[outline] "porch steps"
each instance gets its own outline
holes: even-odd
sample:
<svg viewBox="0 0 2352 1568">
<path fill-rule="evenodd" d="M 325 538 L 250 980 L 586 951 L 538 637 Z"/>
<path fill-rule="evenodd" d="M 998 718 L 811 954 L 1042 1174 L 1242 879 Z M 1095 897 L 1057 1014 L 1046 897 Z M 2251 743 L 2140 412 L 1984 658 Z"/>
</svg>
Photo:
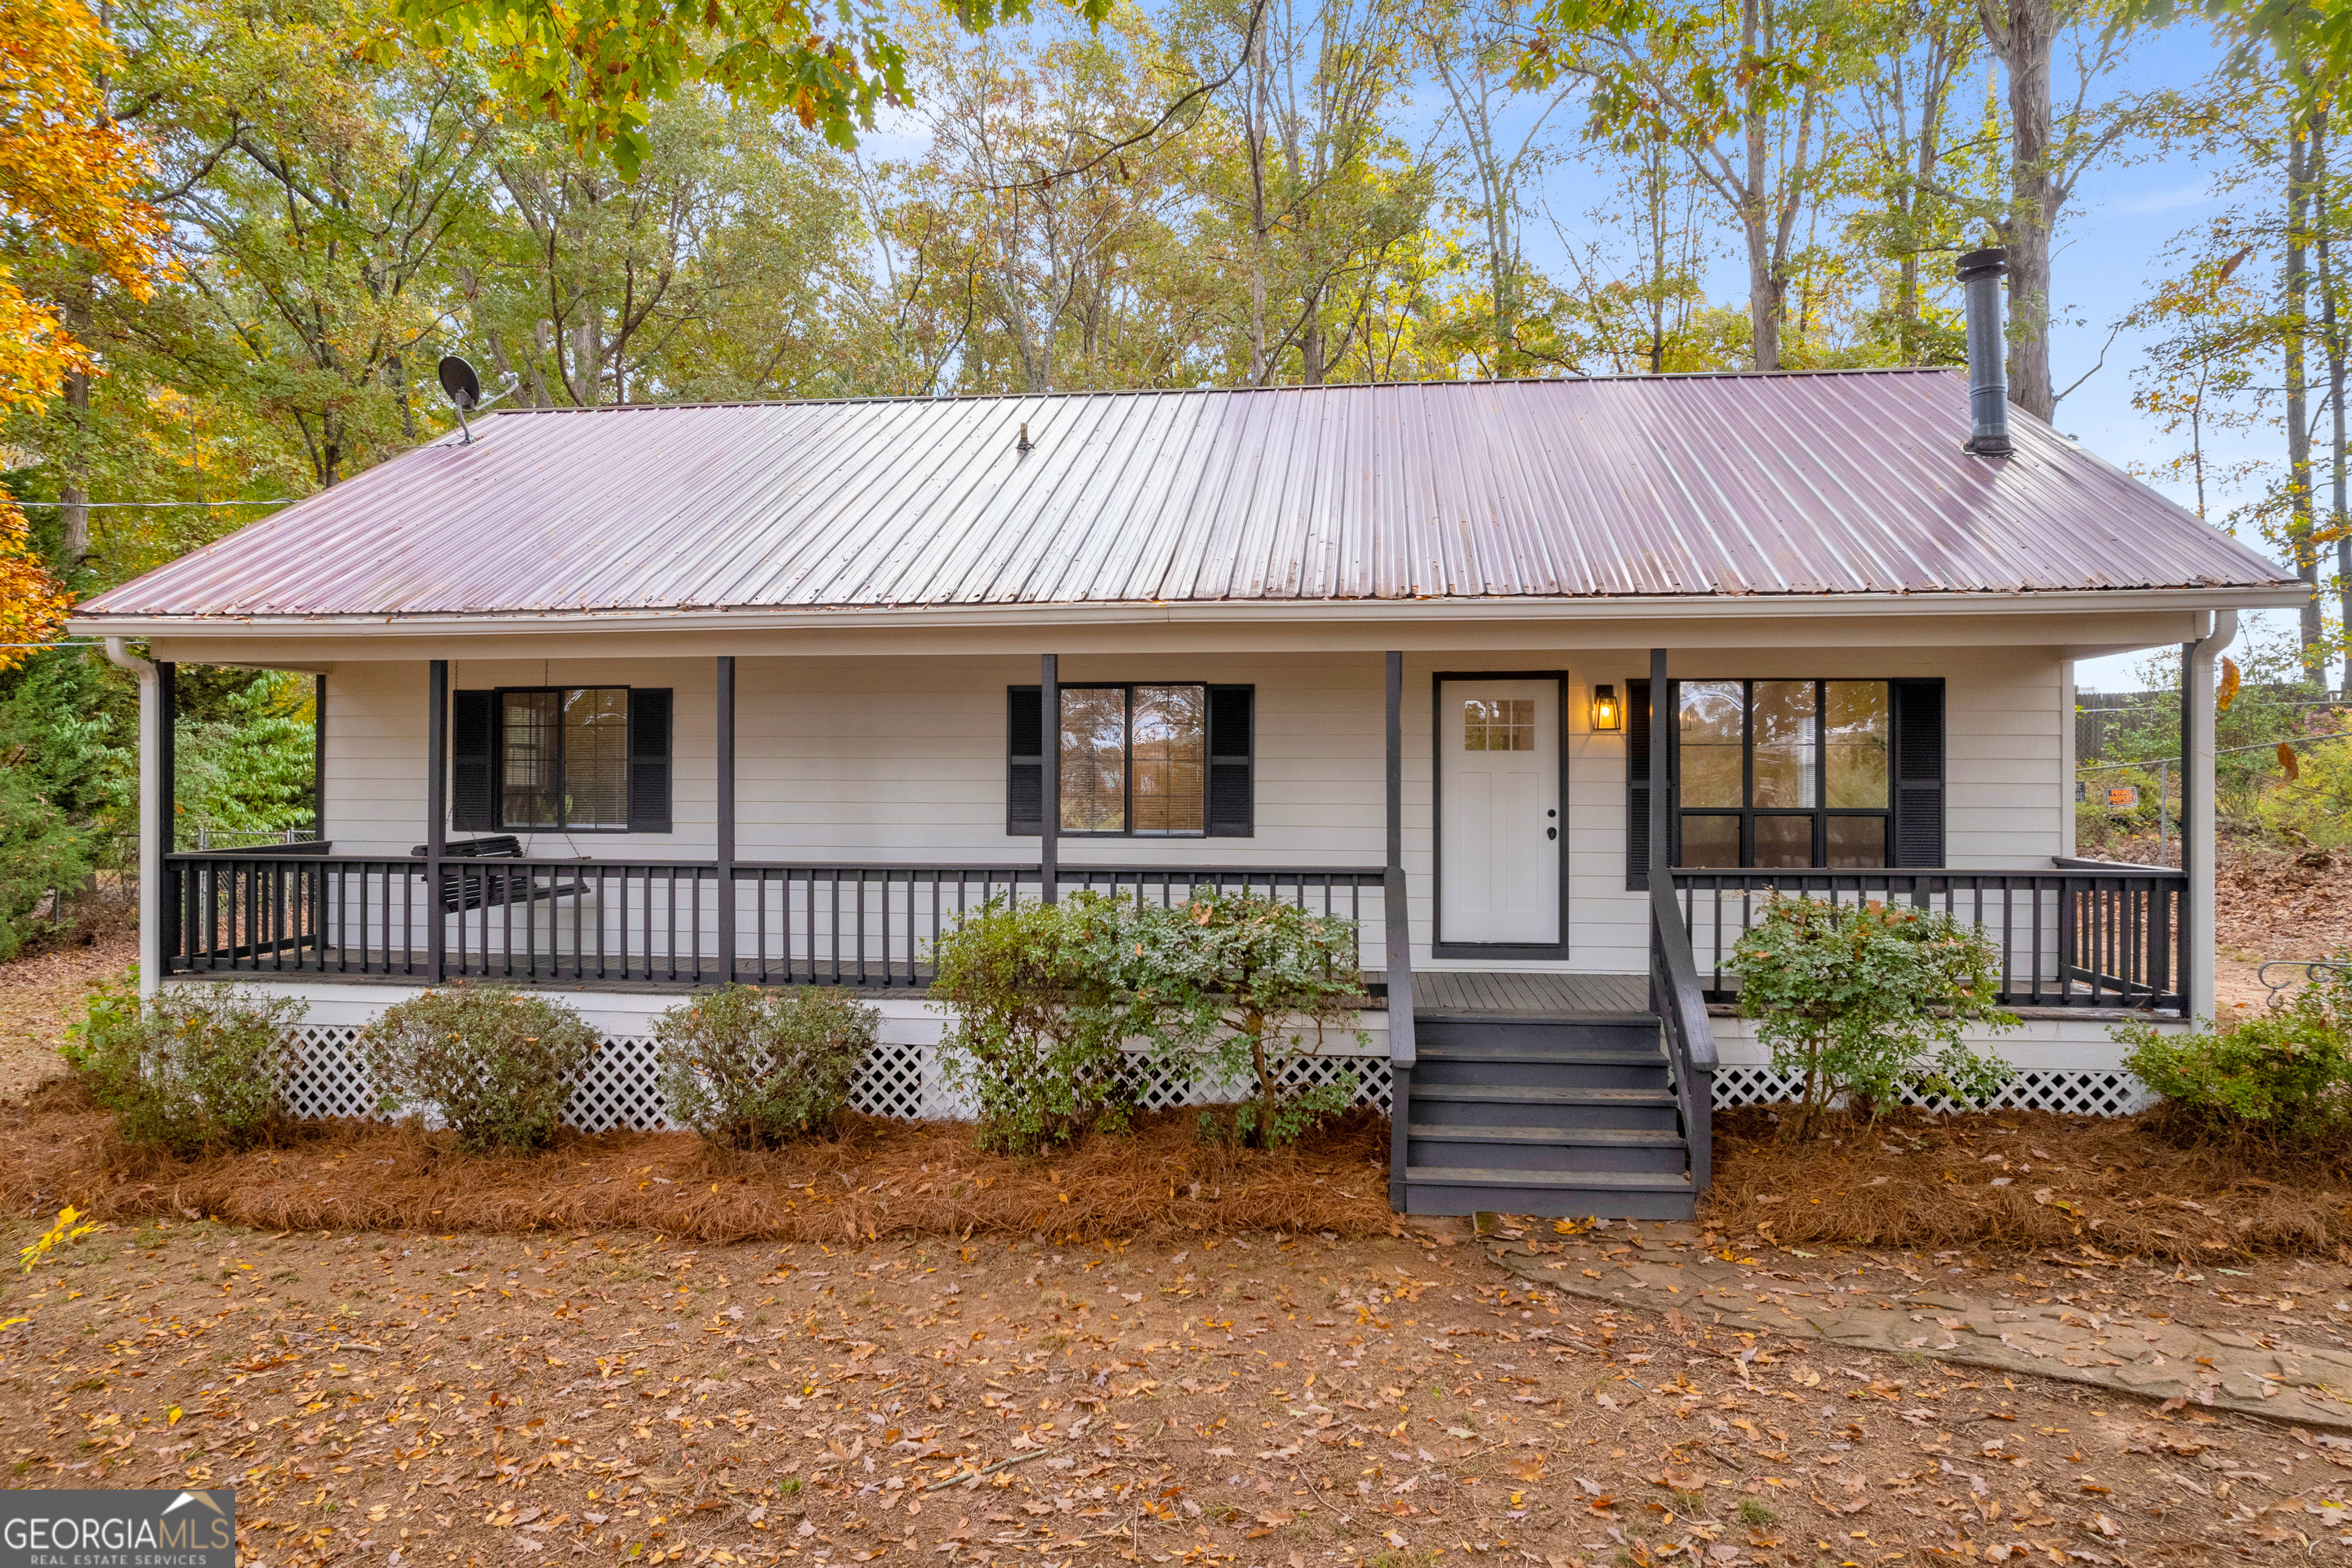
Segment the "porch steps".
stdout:
<svg viewBox="0 0 2352 1568">
<path fill-rule="evenodd" d="M 1409 1087 L 1402 1205 L 1407 1213 L 1459 1215 L 1486 1210 L 1559 1217 L 1690 1218 L 1694 1211 L 1685 1142 L 1656 1017 L 1636 1013 L 1566 1017 L 1521 1015 L 1470 1016 L 1415 1016 L 1417 1059 Z"/>
</svg>

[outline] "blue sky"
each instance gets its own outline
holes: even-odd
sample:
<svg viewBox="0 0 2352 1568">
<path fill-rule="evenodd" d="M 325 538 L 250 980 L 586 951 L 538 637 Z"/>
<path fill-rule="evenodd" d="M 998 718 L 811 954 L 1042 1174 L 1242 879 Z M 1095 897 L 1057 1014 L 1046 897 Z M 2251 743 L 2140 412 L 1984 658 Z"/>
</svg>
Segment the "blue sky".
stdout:
<svg viewBox="0 0 2352 1568">
<path fill-rule="evenodd" d="M 2061 389 L 2093 372 L 2059 406 L 2056 426 L 2109 460 L 2129 469 L 2153 465 L 2173 455 L 2162 430 L 2131 405 L 2144 345 L 2137 334 L 2114 329 L 2149 292 L 2163 273 L 2168 246 L 2183 231 L 2209 220 L 2231 199 L 2217 188 L 2216 173 L 2189 150 L 2166 152 L 2146 142 L 2113 151 L 2083 177 L 2063 222 L 2054 260 L 2053 379 Z M 1576 155 L 1580 116 L 1572 104 L 1554 112 L 1549 131 L 1558 153 L 1528 195 L 1539 215 L 1528 223 L 1525 237 L 1530 261 L 1557 277 L 1566 273 L 1554 219 L 1579 243 L 1586 213 L 1611 196 L 1607 175 Z M 2204 79 L 2219 62 L 2220 47 L 2206 29 L 2190 24 L 2134 39 L 2124 71 L 2109 79 L 2110 90 L 2186 89 Z M 1708 294 L 1719 302 L 1745 303 L 1745 275 L 1727 224 L 1707 281 Z M 1437 132 L 1445 100 L 1434 82 L 1423 82 L 1398 121 L 1402 133 L 1419 141 Z M 2142 655 L 2087 661 L 2076 670 L 2084 689 L 2136 689 Z M 891 116 L 866 146 L 871 156 L 908 157 L 922 151 L 919 123 L 912 115 Z M 2293 617 L 2272 613 L 2255 622 L 2291 630 Z M 2194 505 L 2187 487 L 2165 487 L 2179 501 Z M 2252 441 L 2276 444 L 2275 433 L 2257 433 Z"/>
</svg>

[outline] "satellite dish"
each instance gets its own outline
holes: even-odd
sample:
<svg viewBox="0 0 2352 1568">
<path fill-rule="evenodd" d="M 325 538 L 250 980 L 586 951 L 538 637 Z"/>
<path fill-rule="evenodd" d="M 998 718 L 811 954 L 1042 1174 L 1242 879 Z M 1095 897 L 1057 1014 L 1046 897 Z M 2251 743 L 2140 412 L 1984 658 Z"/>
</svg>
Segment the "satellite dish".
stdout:
<svg viewBox="0 0 2352 1568">
<path fill-rule="evenodd" d="M 470 428 L 466 417 L 467 410 L 485 408 L 512 393 L 520 382 L 514 372 L 508 371 L 501 391 L 486 401 L 482 396 L 478 375 L 465 358 L 452 354 L 441 358 L 437 369 L 438 382 L 457 415 L 462 431 L 462 444 L 470 445 Z"/>
<path fill-rule="evenodd" d="M 437 372 L 439 384 L 453 404 L 462 410 L 478 405 L 481 401 L 481 386 L 476 371 L 465 358 L 452 354 L 440 359 Z"/>
</svg>

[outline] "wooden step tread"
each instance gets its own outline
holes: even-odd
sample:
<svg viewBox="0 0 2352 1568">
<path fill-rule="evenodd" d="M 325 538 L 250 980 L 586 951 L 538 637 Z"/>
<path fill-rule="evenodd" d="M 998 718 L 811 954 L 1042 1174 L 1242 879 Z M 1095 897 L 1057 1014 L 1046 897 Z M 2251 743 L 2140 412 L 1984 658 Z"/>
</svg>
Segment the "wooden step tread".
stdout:
<svg viewBox="0 0 2352 1568">
<path fill-rule="evenodd" d="M 1567 1066 L 1666 1066 L 1665 1054 L 1658 1047 L 1553 1047 L 1510 1044 L 1477 1045 L 1422 1043 L 1417 1046 L 1417 1061 L 1554 1064 Z"/>
<path fill-rule="evenodd" d="M 1517 1143 L 1536 1146 L 1604 1146 L 1681 1148 L 1685 1144 L 1681 1133 L 1664 1130 L 1596 1128 L 1569 1130 L 1519 1126 L 1493 1126 L 1409 1123 L 1409 1139 L 1439 1142 Z"/>
<path fill-rule="evenodd" d="M 1661 1021 L 1657 1014 L 1648 1011 L 1567 1011 L 1538 1013 L 1508 1013 L 1466 1009 L 1433 1008 L 1416 1005 L 1413 1015 L 1416 1024 L 1453 1025 L 1463 1024 L 1548 1027 L 1596 1026 L 1656 1026 Z"/>
<path fill-rule="evenodd" d="M 1675 1094 L 1666 1089 L 1591 1087 L 1541 1087 L 1502 1085 L 1464 1085 L 1415 1082 L 1410 1088 L 1413 1100 L 1443 1100 L 1463 1102 L 1531 1105 L 1602 1104 L 1674 1107 L 1678 1102 Z"/>
<path fill-rule="evenodd" d="M 1408 1184 L 1533 1188 L 1559 1190 L 1598 1190 L 1688 1193 L 1690 1181 L 1685 1173 L 1622 1172 L 1599 1170 L 1556 1172 L 1501 1168 L 1409 1166 L 1404 1174 Z"/>
</svg>

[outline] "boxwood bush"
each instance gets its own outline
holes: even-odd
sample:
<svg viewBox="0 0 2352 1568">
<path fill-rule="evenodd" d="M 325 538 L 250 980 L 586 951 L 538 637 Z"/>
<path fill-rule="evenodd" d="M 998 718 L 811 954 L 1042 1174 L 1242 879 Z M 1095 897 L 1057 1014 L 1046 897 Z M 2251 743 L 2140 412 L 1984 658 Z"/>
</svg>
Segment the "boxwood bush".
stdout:
<svg viewBox="0 0 2352 1568">
<path fill-rule="evenodd" d="M 655 1024 L 667 1099 L 672 1115 L 722 1148 L 770 1148 L 822 1126 L 846 1102 L 853 1075 L 877 1037 L 880 1013 L 841 991 L 801 988 L 772 990 L 734 984 L 668 1010 Z"/>
<path fill-rule="evenodd" d="M 602 1045 L 599 1035 L 575 1010 L 551 997 L 505 987 L 458 983 L 392 1006 L 361 1032 L 360 1051 L 385 1115 L 436 1106 L 468 1153 L 537 1149 L 551 1142 L 576 1081 Z"/>
<path fill-rule="evenodd" d="M 284 1118 L 283 1090 L 300 1063 L 301 1048 L 292 1034 L 308 1011 L 299 999 L 230 984 L 173 984 L 144 1003 L 137 994 L 135 969 L 117 983 L 94 988 L 84 1020 L 73 1026 L 65 1058 L 84 1077 L 97 1102 L 118 1112 L 116 1131 L 131 1142 L 162 1145 L 184 1155 L 246 1148 L 268 1136 Z"/>
<path fill-rule="evenodd" d="M 2114 1037 L 2130 1048 L 2124 1065 L 2162 1100 L 2156 1119 L 2187 1139 L 2290 1150 L 2332 1149 L 2340 1152 L 2352 1128 L 2352 954 L 2345 954 L 2284 1001 L 2252 1017 L 2183 1033 L 2163 1033 L 2153 1026 L 2118 1026 Z"/>
<path fill-rule="evenodd" d="M 1796 1113 L 1782 1121 L 1783 1136 L 1793 1141 L 1810 1136 L 1829 1107 L 1841 1101 L 1873 1121 L 1907 1088 L 1979 1104 L 2010 1076 L 2005 1062 L 1969 1048 L 1962 1036 L 1971 1023 L 1997 1031 L 2016 1026 L 2017 1018 L 1999 1007 L 2000 954 L 1984 931 L 1945 914 L 1894 902 L 1845 903 L 1775 894 L 1737 945 L 1727 969 L 1738 982 L 1741 1016 L 1756 1021 L 1759 1041 L 1771 1048 L 1774 1069 L 1799 1077 L 1804 1088 Z"/>
<path fill-rule="evenodd" d="M 990 903 L 940 941 L 933 995 L 955 1018 L 944 1065 L 950 1079 L 976 1099 L 987 1146 L 1024 1151 L 1064 1142 L 1092 1127 L 1117 1129 L 1130 1114 L 1137 1071 L 1234 1084 L 1246 1094 L 1246 1110 L 1232 1117 L 1229 1134 L 1252 1144 L 1286 1143 L 1354 1100 L 1355 1082 L 1344 1072 L 1308 1087 L 1299 1064 L 1318 1054 L 1362 1002 L 1354 922 L 1316 914 L 1255 893 L 1202 888 L 1168 906 L 1078 891 L 1053 905 Z"/>
</svg>

